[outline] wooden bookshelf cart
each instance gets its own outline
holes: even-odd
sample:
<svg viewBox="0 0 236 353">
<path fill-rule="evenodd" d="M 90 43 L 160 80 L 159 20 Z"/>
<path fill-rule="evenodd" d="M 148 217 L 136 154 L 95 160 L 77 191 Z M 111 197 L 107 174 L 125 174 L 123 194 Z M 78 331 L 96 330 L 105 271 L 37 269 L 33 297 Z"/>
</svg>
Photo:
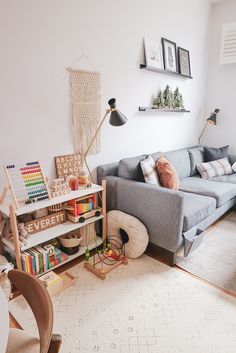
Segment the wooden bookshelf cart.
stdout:
<svg viewBox="0 0 236 353">
<path fill-rule="evenodd" d="M 70 193 L 49 199 L 21 206 L 17 208 L 14 202 L 5 202 L 0 205 L 0 211 L 10 218 L 13 237 L 13 243 L 3 238 L 2 240 L 3 244 L 9 248 L 15 254 L 16 260 L 16 265 L 19 270 L 22 270 L 21 253 L 24 251 L 33 247 L 49 241 L 62 235 L 78 229 L 102 219 L 102 238 L 97 237 L 95 241 L 88 246 L 90 250 L 101 244 L 106 237 L 106 181 L 103 179 L 102 186 L 94 184 L 89 188 L 70 192 Z M 80 198 L 92 194 L 97 194 L 101 192 L 102 212 L 100 216 L 95 216 L 87 219 L 82 223 L 73 223 L 67 220 L 66 222 L 45 230 L 32 234 L 28 240 L 28 244 L 20 248 L 19 235 L 17 224 L 17 216 L 33 212 L 34 211 L 71 200 Z M 86 250 L 87 246 L 85 246 L 80 248 L 79 252 L 73 255 L 69 255 L 68 259 L 41 273 L 37 276 L 40 276 L 84 254 Z"/>
</svg>

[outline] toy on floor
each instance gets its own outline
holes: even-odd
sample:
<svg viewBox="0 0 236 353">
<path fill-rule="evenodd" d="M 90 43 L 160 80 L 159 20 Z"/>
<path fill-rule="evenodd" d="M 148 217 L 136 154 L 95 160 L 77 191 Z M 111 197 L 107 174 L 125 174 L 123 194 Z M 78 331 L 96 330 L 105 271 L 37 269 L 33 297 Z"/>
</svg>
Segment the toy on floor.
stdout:
<svg viewBox="0 0 236 353">
<path fill-rule="evenodd" d="M 16 165 L 15 164 L 5 165 L 4 167 L 12 193 L 15 205 L 18 209 L 19 204 L 25 204 L 42 200 L 50 198 L 50 194 L 47 185 L 46 180 L 43 174 L 39 161 L 34 161 L 32 162 L 28 162 L 24 164 Z"/>
<path fill-rule="evenodd" d="M 54 197 L 61 196 L 61 195 L 69 193 L 72 189 L 69 185 L 67 181 L 63 181 L 65 180 L 62 178 L 56 178 L 58 179 L 53 179 L 50 188 L 52 197 Z"/>
<path fill-rule="evenodd" d="M 107 274 L 112 270 L 122 264 L 127 265 L 128 263 L 127 259 L 125 255 L 125 247 L 119 237 L 110 235 L 103 243 L 101 248 L 96 247 L 96 251 L 95 255 L 91 256 L 88 245 L 85 254 L 85 260 L 84 267 L 88 270 L 93 273 L 101 279 L 105 279 Z"/>
</svg>

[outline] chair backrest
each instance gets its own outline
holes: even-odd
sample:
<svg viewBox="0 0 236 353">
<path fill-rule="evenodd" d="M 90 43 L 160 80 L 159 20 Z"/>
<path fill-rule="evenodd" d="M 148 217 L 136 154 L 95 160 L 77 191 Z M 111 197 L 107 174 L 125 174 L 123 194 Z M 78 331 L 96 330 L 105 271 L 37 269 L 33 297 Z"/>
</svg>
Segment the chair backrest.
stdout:
<svg viewBox="0 0 236 353">
<path fill-rule="evenodd" d="M 40 341 L 40 353 L 47 353 L 48 351 L 52 335 L 53 319 L 53 309 L 51 299 L 46 288 L 44 286 L 38 279 L 31 275 L 27 273 L 17 270 L 10 270 L 8 273 L 8 277 L 15 287 L 19 290 L 26 300 L 31 308 L 36 320 L 38 328 Z"/>
</svg>

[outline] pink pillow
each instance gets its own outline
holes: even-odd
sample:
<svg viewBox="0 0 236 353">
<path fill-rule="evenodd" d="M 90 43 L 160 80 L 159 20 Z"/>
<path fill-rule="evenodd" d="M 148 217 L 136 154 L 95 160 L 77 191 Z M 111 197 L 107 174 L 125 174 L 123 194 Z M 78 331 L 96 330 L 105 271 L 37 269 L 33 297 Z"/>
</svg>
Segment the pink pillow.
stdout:
<svg viewBox="0 0 236 353">
<path fill-rule="evenodd" d="M 179 179 L 176 171 L 174 167 L 165 157 L 160 157 L 156 162 L 156 168 L 159 178 L 160 182 L 162 186 L 170 189 L 177 190 L 179 189 Z"/>
</svg>

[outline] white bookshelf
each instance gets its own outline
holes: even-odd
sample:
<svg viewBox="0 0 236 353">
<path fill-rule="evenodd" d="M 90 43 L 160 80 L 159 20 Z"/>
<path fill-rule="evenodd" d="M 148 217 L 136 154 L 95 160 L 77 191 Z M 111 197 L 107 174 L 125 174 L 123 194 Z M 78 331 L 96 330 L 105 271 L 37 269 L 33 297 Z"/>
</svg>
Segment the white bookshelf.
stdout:
<svg viewBox="0 0 236 353">
<path fill-rule="evenodd" d="M 12 202 L 0 205 L 0 209 L 11 221 L 13 237 L 13 242 L 10 241 L 3 238 L 2 242 L 15 254 L 16 258 L 17 268 L 22 270 L 21 253 L 26 250 L 49 241 L 62 235 L 86 226 L 99 220 L 103 220 L 102 235 L 102 239 L 98 237 L 96 241 L 92 244 L 89 245 L 91 249 L 102 243 L 106 236 L 106 183 L 104 180 L 102 186 L 94 184 L 90 187 L 86 189 L 82 189 L 75 191 L 71 191 L 70 193 L 50 199 L 39 201 L 31 204 L 23 205 L 16 209 Z M 82 223 L 74 223 L 69 221 L 69 220 L 63 223 L 39 232 L 32 234 L 28 240 L 28 244 L 20 248 L 19 235 L 17 227 L 17 216 L 33 212 L 39 209 L 44 208 L 71 200 L 81 198 L 98 192 L 102 193 L 102 215 L 92 217 L 87 219 Z M 87 247 L 81 247 L 78 253 L 68 257 L 67 260 L 51 268 L 40 275 L 50 271 L 84 254 Z"/>
</svg>

